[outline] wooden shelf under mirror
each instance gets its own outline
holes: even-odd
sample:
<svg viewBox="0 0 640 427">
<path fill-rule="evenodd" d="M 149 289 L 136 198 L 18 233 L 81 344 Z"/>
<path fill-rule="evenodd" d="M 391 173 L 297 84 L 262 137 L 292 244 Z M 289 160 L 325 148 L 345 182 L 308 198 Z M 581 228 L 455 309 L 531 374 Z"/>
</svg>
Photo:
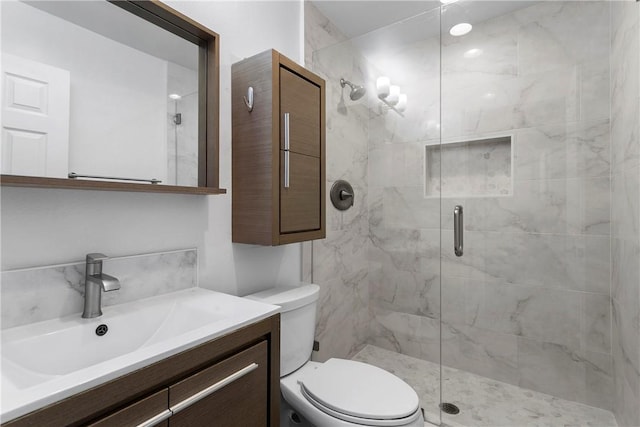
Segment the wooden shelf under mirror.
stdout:
<svg viewBox="0 0 640 427">
<path fill-rule="evenodd" d="M 7 175 L 0 175 L 0 185 L 4 186 L 13 187 L 47 188 L 60 189 L 98 190 L 109 191 L 142 192 L 156 193 L 206 195 L 226 194 L 226 189 L 210 187 L 193 187 L 153 184 L 125 183 L 117 182 L 82 180 L 23 176 Z"/>
<path fill-rule="evenodd" d="M 16 7 L 17 26 L 5 30 L 19 33 L 21 21 L 27 26 L 32 15 L 51 23 L 25 40 L 18 34 L 14 37 L 29 47 L 37 47 L 47 39 L 47 30 L 68 23 L 76 30 L 66 30 L 60 53 L 42 57 L 16 56 L 7 52 L 18 51 L 11 45 L 3 54 L 3 75 L 12 75 L 11 85 L 18 87 L 22 81 L 43 81 L 47 96 L 36 96 L 33 88 L 23 89 L 21 99 L 3 96 L 2 137 L 3 164 L 0 186 L 211 195 L 227 193 L 219 185 L 219 35 L 195 21 L 157 0 L 110 0 L 83 4 L 86 26 L 77 21 L 79 15 L 59 2 L 40 2 L 3 6 L 3 16 Z M 110 72 L 110 64 L 138 64 L 118 55 L 117 43 L 140 57 L 151 58 L 139 72 Z M 98 71 L 104 75 L 118 75 L 112 80 L 97 80 L 88 87 L 86 66 L 96 57 L 106 65 Z M 78 31 L 84 31 L 83 44 L 92 43 L 94 50 L 70 57 L 63 52 L 75 49 Z M 26 119 L 24 112 L 42 112 L 49 125 Z M 124 182 L 119 177 L 159 178 L 161 183 Z M 115 178 L 100 180 L 64 177 L 72 171 L 82 175 L 98 175 Z M 95 86 L 104 91 L 87 98 L 78 98 L 80 84 L 84 95 Z M 47 79 L 34 79 L 28 73 L 43 73 L 59 86 L 54 88 Z M 59 111 L 57 105 L 63 105 L 65 112 L 60 121 L 48 112 Z M 93 125 L 85 121 L 88 111 L 101 111 L 101 115 L 91 117 Z M 135 37 L 128 37 L 129 32 L 115 30 L 129 24 Z M 94 22 L 110 19 L 116 24 L 105 27 Z M 95 108 L 96 102 L 105 102 L 106 108 Z M 24 75 L 14 73 L 14 69 L 25 69 Z M 52 141 L 59 144 L 50 154 Z M 53 105 L 55 95 L 62 104 Z M 34 72 L 26 65 L 38 65 Z M 91 40 L 105 39 L 104 45 Z M 106 120 L 102 127 L 94 124 Z M 145 81 L 154 81 L 143 88 Z M 115 79 L 123 85 L 114 86 Z M 149 39 L 158 41 L 151 46 Z M 37 141 L 33 135 L 42 135 Z"/>
</svg>

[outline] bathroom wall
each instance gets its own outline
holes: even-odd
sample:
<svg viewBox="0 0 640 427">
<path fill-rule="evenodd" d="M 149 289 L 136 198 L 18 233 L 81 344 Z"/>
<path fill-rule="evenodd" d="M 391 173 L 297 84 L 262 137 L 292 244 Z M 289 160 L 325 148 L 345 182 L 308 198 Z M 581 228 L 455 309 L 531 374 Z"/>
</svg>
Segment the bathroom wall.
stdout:
<svg viewBox="0 0 640 427">
<path fill-rule="evenodd" d="M 612 281 L 611 285 L 613 322 L 612 338 L 615 391 L 613 408 L 618 424 L 623 427 L 640 425 L 640 329 L 640 212 L 639 208 L 640 196 L 640 97 L 640 4 L 636 2 L 611 1 L 611 74 L 612 210 L 612 237 L 611 241 Z"/>
<path fill-rule="evenodd" d="M 475 25 L 471 33 L 457 39 L 444 32 L 441 52 L 437 37 L 401 47 L 388 61 L 397 66 L 387 71 L 409 95 L 406 116 L 371 113 L 369 149 L 369 195 L 372 248 L 370 255 L 371 299 L 375 319 L 370 343 L 417 357 L 438 361 L 441 314 L 442 318 L 442 364 L 568 399 L 609 409 L 613 407 L 610 298 L 610 264 L 609 7 L 608 2 L 544 2 Z M 453 256 L 452 213 L 455 204 L 464 205 L 465 251 L 463 258 Z M 510 135 L 511 146 L 462 149 L 455 142 Z M 426 145 L 437 142 L 442 132 L 442 162 L 425 163 Z M 439 120 L 438 59 L 442 55 L 442 116 Z M 423 81 L 395 72 L 415 68 L 424 76 Z M 442 29 L 455 25 L 443 14 Z M 442 182 L 425 182 L 430 177 L 439 176 L 441 166 Z M 433 189 L 442 192 L 442 208 L 439 200 Z M 480 179 L 481 186 L 466 185 Z"/>
<path fill-rule="evenodd" d="M 233 62 L 271 48 L 277 49 L 294 60 L 302 62 L 302 3 L 297 1 L 249 2 L 191 2 L 171 1 L 168 5 L 221 34 L 220 125 L 220 186 L 229 190 L 226 195 L 203 197 L 199 196 L 18 188 L 2 187 L 1 250 L 2 270 L 66 263 L 81 262 L 88 252 L 101 252 L 114 257 L 187 248 L 198 248 L 199 286 L 241 295 L 271 286 L 277 282 L 294 284 L 300 279 L 300 244 L 272 248 L 231 244 L 231 130 L 230 67 Z"/>
<path fill-rule="evenodd" d="M 327 127 L 326 131 L 327 177 L 327 238 L 305 245 L 305 254 L 313 253 L 312 265 L 313 281 L 320 286 L 320 297 L 317 316 L 316 339 L 320 344 L 320 350 L 314 353 L 313 359 L 323 361 L 331 357 L 348 357 L 358 351 L 368 337 L 369 331 L 369 295 L 366 244 L 368 239 L 367 178 L 368 104 L 371 94 L 353 102 L 349 97 L 349 88 L 342 89 L 339 82 L 342 77 L 357 84 L 364 84 L 367 80 L 365 60 L 350 43 L 341 43 L 345 38 L 334 25 L 309 2 L 305 2 L 305 61 L 307 67 L 326 80 L 326 109 Z M 340 179 L 347 180 L 353 187 L 355 194 L 354 207 L 342 212 L 335 209 L 329 199 L 329 190 L 335 181 Z M 311 270 L 304 275 L 311 280 Z"/>
</svg>

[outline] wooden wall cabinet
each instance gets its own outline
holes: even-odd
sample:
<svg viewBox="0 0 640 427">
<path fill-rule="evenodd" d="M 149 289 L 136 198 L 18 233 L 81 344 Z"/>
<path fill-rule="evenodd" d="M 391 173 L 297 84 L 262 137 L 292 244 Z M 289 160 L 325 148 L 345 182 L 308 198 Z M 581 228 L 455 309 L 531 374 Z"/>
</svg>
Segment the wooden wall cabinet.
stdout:
<svg viewBox="0 0 640 427">
<path fill-rule="evenodd" d="M 232 70 L 232 242 L 265 245 L 278 245 L 325 238 L 325 204 L 326 160 L 325 145 L 325 81 L 273 49 L 233 64 Z M 244 101 L 250 86 L 254 89 L 254 103 L 251 112 Z"/>
<path fill-rule="evenodd" d="M 121 377 L 6 423 L 2 427 L 43 426 L 132 427 L 146 425 L 170 427 L 207 427 L 214 426 L 237 427 L 279 427 L 280 380 L 279 360 L 280 315 L 278 314 L 220 338 L 205 343 Z M 199 400 L 199 393 L 205 396 Z"/>
</svg>

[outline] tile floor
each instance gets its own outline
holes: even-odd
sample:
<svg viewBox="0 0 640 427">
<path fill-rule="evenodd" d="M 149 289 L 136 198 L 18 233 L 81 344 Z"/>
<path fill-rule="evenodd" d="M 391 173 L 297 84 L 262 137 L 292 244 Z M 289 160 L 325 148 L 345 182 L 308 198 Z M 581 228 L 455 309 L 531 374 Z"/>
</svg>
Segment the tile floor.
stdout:
<svg viewBox="0 0 640 427">
<path fill-rule="evenodd" d="M 464 427 L 501 426 L 517 427 L 524 426 L 575 427 L 582 426 L 605 427 L 617 427 L 613 413 L 605 410 L 558 398 L 448 367 L 443 367 L 443 400 L 457 405 L 460 409 L 460 413 L 456 415 L 442 414 L 442 424 L 451 427 L 466 426 Z M 440 368 L 438 364 L 418 359 L 370 345 L 367 345 L 352 358 L 383 368 L 408 382 L 417 392 L 430 423 L 439 424 L 439 414 L 438 405 L 440 397 L 439 381 L 440 375 Z"/>
</svg>

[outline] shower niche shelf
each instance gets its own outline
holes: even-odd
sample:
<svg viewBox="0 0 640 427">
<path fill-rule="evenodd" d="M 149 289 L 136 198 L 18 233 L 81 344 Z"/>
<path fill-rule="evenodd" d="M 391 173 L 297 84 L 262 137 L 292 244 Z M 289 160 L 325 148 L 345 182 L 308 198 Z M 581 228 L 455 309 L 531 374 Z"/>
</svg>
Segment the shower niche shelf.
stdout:
<svg viewBox="0 0 640 427">
<path fill-rule="evenodd" d="M 444 197 L 507 197 L 513 195 L 513 164 L 512 135 L 478 139 L 446 142 L 425 146 L 425 198 Z"/>
</svg>

